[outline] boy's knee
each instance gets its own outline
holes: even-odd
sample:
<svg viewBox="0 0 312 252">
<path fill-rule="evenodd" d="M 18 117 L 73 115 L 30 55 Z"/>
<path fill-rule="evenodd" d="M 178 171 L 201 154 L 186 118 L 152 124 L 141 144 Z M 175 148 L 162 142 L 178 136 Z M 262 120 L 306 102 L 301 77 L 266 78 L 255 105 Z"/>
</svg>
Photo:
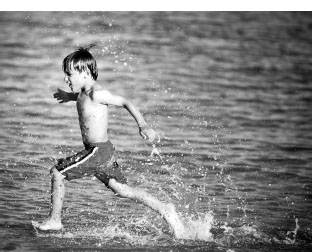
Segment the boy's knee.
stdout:
<svg viewBox="0 0 312 252">
<path fill-rule="evenodd" d="M 57 172 L 59 171 L 54 167 L 56 166 L 53 166 L 50 170 L 50 175 L 53 175 Z"/>
<path fill-rule="evenodd" d="M 132 192 L 131 188 L 128 185 L 120 183 L 114 179 L 110 179 L 109 182 L 109 189 L 110 187 L 113 191 L 113 192 L 122 197 L 131 197 L 133 193 Z"/>
<path fill-rule="evenodd" d="M 54 165 L 50 170 L 50 174 L 52 177 L 59 178 L 65 178 L 65 176 L 60 173 L 56 168 Z"/>
<path fill-rule="evenodd" d="M 108 186 L 111 188 L 115 189 L 119 191 L 123 189 L 123 184 L 120 183 L 115 180 L 117 179 L 111 178 L 110 178 L 108 182 Z"/>
</svg>

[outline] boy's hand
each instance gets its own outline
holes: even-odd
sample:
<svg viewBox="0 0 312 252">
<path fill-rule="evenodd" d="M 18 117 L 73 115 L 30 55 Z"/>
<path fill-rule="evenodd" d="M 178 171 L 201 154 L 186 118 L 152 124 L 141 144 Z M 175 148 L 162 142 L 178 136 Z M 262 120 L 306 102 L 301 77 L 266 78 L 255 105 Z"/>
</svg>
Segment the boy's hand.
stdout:
<svg viewBox="0 0 312 252">
<path fill-rule="evenodd" d="M 58 89 L 58 91 L 53 95 L 55 99 L 59 100 L 59 103 L 63 103 L 71 101 L 70 97 L 69 97 L 68 93 L 60 89 Z"/>
<path fill-rule="evenodd" d="M 143 127 L 139 127 L 139 132 L 141 136 L 145 139 L 146 139 L 150 140 L 148 141 L 152 143 L 160 142 L 160 138 L 158 134 L 151 128 Z"/>
</svg>

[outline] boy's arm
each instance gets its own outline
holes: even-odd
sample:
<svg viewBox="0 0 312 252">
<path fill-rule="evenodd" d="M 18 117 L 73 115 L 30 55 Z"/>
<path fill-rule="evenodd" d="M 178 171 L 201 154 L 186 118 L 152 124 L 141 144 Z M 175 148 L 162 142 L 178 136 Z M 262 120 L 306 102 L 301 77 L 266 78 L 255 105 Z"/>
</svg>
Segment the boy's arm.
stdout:
<svg viewBox="0 0 312 252">
<path fill-rule="evenodd" d="M 54 97 L 55 98 L 61 102 L 58 103 L 63 103 L 71 101 L 77 101 L 77 100 L 79 93 L 74 93 L 70 92 L 70 93 L 64 91 L 60 89 L 58 89 L 58 91 L 53 95 Z"/>
<path fill-rule="evenodd" d="M 147 139 L 151 142 L 155 142 L 155 141 L 159 140 L 159 137 L 155 131 L 151 128 L 148 125 L 144 119 L 142 115 L 135 105 L 133 105 L 130 101 L 125 98 L 121 96 L 115 95 L 106 90 L 100 90 L 93 93 L 93 100 L 102 104 L 109 105 L 121 106 L 125 108 L 133 117 L 136 121 L 139 128 L 139 132 L 141 136 L 145 139 Z"/>
</svg>

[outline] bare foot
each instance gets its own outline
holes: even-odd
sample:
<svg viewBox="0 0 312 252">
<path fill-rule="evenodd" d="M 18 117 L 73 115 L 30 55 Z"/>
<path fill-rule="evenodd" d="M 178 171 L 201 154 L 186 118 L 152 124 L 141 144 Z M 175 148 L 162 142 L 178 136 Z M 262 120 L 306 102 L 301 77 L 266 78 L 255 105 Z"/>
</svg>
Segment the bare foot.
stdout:
<svg viewBox="0 0 312 252">
<path fill-rule="evenodd" d="M 165 209 L 164 210 L 164 217 L 165 219 L 171 227 L 173 229 L 174 235 L 177 239 L 183 239 L 185 236 L 185 228 L 177 213 L 173 204 L 169 203 L 170 204 L 167 204 Z"/>
<path fill-rule="evenodd" d="M 59 230 L 63 228 L 63 226 L 61 222 L 59 222 L 51 220 L 46 220 L 48 221 L 45 221 L 41 223 L 40 223 L 36 221 L 32 221 L 32 225 L 36 228 L 38 228 L 38 229 L 46 231 L 47 230 Z"/>
</svg>

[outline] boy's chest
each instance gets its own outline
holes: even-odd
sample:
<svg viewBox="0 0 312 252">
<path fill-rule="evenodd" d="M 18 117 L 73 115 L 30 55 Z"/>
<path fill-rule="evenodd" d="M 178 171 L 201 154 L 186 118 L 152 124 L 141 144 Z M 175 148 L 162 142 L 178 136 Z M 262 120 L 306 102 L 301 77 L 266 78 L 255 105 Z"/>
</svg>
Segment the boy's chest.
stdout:
<svg viewBox="0 0 312 252">
<path fill-rule="evenodd" d="M 77 109 L 79 116 L 90 116 L 105 113 L 105 109 L 103 105 L 98 103 L 96 103 L 89 97 L 83 94 L 79 94 L 76 105 L 77 105 Z"/>
</svg>

